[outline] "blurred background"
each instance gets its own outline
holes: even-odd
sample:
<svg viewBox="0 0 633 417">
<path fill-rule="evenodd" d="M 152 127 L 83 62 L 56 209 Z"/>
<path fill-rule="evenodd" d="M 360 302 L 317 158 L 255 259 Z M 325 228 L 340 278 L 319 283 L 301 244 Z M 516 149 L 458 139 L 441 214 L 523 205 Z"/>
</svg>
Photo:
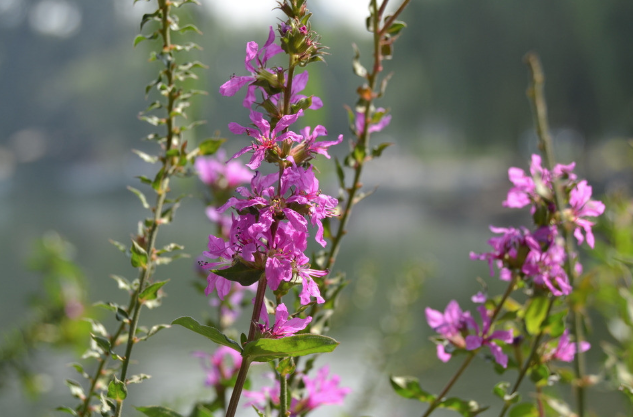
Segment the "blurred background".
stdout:
<svg viewBox="0 0 633 417">
<path fill-rule="evenodd" d="M 508 166 L 528 167 L 529 155 L 537 150 L 530 108 L 525 95 L 528 79 L 522 56 L 531 49 L 541 55 L 547 79 L 546 92 L 559 161 L 577 161 L 577 171 L 594 185 L 594 196 L 630 186 L 632 153 L 627 141 L 633 131 L 633 3 L 625 0 L 574 1 L 415 0 L 402 17 L 408 24 L 386 68 L 394 73 L 381 106 L 392 109 L 392 124 L 372 140 L 396 143 L 366 169 L 365 187 L 379 189 L 356 209 L 337 265 L 351 280 L 333 323 L 333 336 L 343 342 L 335 352 L 319 359 L 342 374 L 342 385 L 354 388 L 343 409 L 353 415 L 365 405 L 367 414 L 397 416 L 421 414 L 422 405 L 395 398 L 387 382 L 386 374 L 417 375 L 428 390 L 439 391 L 460 361 L 439 365 L 424 316 L 424 306 L 442 309 L 453 297 L 470 309 L 468 297 L 480 288 L 475 277 L 489 278 L 486 264 L 468 260 L 469 251 L 485 251 L 489 224 L 508 226 L 529 222 L 528 213 L 504 210 Z M 152 152 L 152 145 L 139 139 L 152 131 L 136 117 L 146 106 L 143 87 L 155 78 L 157 63 L 148 63 L 149 42 L 132 47 L 142 14 L 150 10 L 146 3 L 123 0 L 0 0 L 0 266 L 0 333 L 6 336 L 30 317 L 29 301 L 42 287 L 43 270 L 32 269 L 37 238 L 54 229 L 75 247 L 66 247 L 86 278 L 87 299 L 124 302 L 109 274 L 133 277 L 129 262 L 107 240 L 127 241 L 145 214 L 136 197 L 124 189 L 139 175 L 151 175 L 155 170 L 132 153 L 131 148 Z M 233 74 L 244 75 L 244 52 L 247 41 L 264 42 L 278 15 L 273 0 L 202 0 L 202 6 L 183 6 L 182 17 L 195 23 L 205 35 L 193 39 L 204 48 L 191 56 L 208 65 L 195 86 L 210 92 L 197 100 L 191 114 L 208 121 L 190 140 L 228 134 L 228 122 L 248 123 L 241 93 L 231 98 L 220 97 L 217 89 Z M 306 116 L 305 123 L 326 125 L 331 138 L 348 131 L 344 104 L 353 105 L 360 79 L 351 73 L 352 43 L 356 43 L 368 63 L 370 38 L 363 28 L 367 9 L 364 0 L 311 0 L 312 24 L 328 48 L 327 63 L 311 66 L 308 93 L 322 97 L 325 107 Z M 193 400 L 205 395 L 204 375 L 191 351 L 211 348 L 202 339 L 173 328 L 138 346 L 136 371 L 152 374 L 153 378 L 131 391 L 130 405 L 168 404 L 184 412 Z M 0 413 L 4 416 L 49 416 L 55 406 L 74 404 L 62 381 L 75 376 L 67 364 L 76 361 L 81 352 L 46 347 L 31 352 L 27 362 L 37 373 L 28 395 L 9 372 L 0 391 Z M 162 308 L 143 313 L 144 324 L 168 322 L 185 315 L 200 317 L 209 302 L 194 291 L 193 260 L 180 260 L 159 270 L 158 278 L 171 279 Z M 170 226 L 161 230 L 160 241 L 182 243 L 193 258 L 206 249 L 207 235 L 215 230 L 205 217 L 201 186 L 193 179 L 176 183 L 177 191 L 191 194 Z M 472 367 L 454 393 L 499 405 L 489 392 L 497 379 L 483 362 Z M 601 401 L 605 417 L 624 409 L 619 395 L 593 390 L 589 401 Z M 337 195 L 331 165 L 321 162 L 323 191 Z M 229 154 L 245 145 L 244 138 L 230 138 L 226 145 Z M 368 363 L 381 363 L 381 374 L 363 371 Z M 596 348 L 590 356 L 595 371 L 600 354 Z M 333 406 L 316 415 L 336 415 Z M 496 279 L 489 279 L 491 292 L 498 288 Z M 376 379 L 372 391 L 362 381 Z"/>
</svg>

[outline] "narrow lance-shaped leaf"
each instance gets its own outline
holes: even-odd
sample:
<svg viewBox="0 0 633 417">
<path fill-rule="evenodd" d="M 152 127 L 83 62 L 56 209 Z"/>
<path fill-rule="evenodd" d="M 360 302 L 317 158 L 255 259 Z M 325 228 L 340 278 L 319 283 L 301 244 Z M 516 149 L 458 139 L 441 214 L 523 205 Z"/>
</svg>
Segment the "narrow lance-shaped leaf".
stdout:
<svg viewBox="0 0 633 417">
<path fill-rule="evenodd" d="M 532 299 L 529 304 L 526 311 L 525 316 L 525 322 L 527 331 L 531 335 L 535 335 L 540 332 L 541 326 L 547 315 L 549 300 L 544 296 L 539 296 Z"/>
<path fill-rule="evenodd" d="M 259 269 L 255 269 L 250 266 L 238 261 L 229 268 L 220 270 L 211 270 L 211 272 L 228 280 L 240 283 L 243 286 L 249 286 L 258 281 L 264 271 Z"/>
<path fill-rule="evenodd" d="M 333 351 L 339 343 L 335 340 L 326 336 L 310 334 L 301 334 L 277 339 L 272 339 L 262 338 L 245 344 L 243 356 L 257 362 L 267 362 L 278 358 L 282 358 L 290 356 L 302 356 L 314 353 L 323 353 Z"/>
<path fill-rule="evenodd" d="M 215 154 L 226 140 L 226 139 L 221 138 L 219 139 L 208 139 L 199 144 L 200 155 L 211 155 Z"/>
<path fill-rule="evenodd" d="M 157 292 L 161 288 L 170 280 L 166 280 L 164 281 L 156 282 L 151 284 L 144 289 L 139 295 L 139 301 L 143 302 L 150 300 L 155 300 L 158 296 Z"/>
<path fill-rule="evenodd" d="M 135 409 L 149 417 L 183 417 L 182 415 L 170 409 L 160 406 L 151 406 L 147 407 L 134 407 Z"/>
<path fill-rule="evenodd" d="M 231 339 L 213 327 L 202 325 L 194 319 L 190 317 L 182 317 L 175 320 L 170 324 L 175 325 L 180 325 L 211 340 L 217 344 L 229 347 L 241 353 L 243 348 L 235 341 Z"/>
<path fill-rule="evenodd" d="M 420 387 L 418 379 L 411 377 L 391 377 L 390 381 L 393 388 L 397 394 L 405 398 L 416 399 L 422 402 L 431 402 L 435 400 L 436 396 L 425 391 Z"/>
<path fill-rule="evenodd" d="M 131 250 L 132 255 L 131 259 L 131 263 L 133 267 L 145 267 L 147 263 L 148 258 L 147 253 L 134 239 L 132 242 L 133 244 Z"/>
<path fill-rule="evenodd" d="M 149 209 L 150 207 L 148 203 L 144 194 L 140 191 L 130 186 L 127 186 L 128 190 L 134 193 L 138 197 L 142 204 L 145 209 Z"/>
</svg>

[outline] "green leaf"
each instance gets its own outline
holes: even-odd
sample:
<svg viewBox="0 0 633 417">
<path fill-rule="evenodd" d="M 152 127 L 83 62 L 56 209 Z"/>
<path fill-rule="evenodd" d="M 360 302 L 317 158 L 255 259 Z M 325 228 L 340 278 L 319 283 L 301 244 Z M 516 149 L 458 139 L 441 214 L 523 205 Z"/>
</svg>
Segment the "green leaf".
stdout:
<svg viewBox="0 0 633 417">
<path fill-rule="evenodd" d="M 353 70 L 356 75 L 360 77 L 365 78 L 367 77 L 368 72 L 364 66 L 360 63 L 360 52 L 358 48 L 355 44 L 352 44 L 354 51 L 354 55 L 352 63 L 353 63 Z"/>
<path fill-rule="evenodd" d="M 81 400 L 86 399 L 85 394 L 81 385 L 76 382 L 69 379 L 66 379 L 66 384 L 69 388 L 72 396 Z"/>
<path fill-rule="evenodd" d="M 175 325 L 180 325 L 211 340 L 217 344 L 229 347 L 241 353 L 242 349 L 237 342 L 229 338 L 218 330 L 212 327 L 199 324 L 196 320 L 190 317 L 182 317 L 175 320 L 170 324 Z"/>
<path fill-rule="evenodd" d="M 284 376 L 289 375 L 295 372 L 295 368 L 296 368 L 294 361 L 292 357 L 288 357 L 283 359 L 279 362 L 279 363 L 276 368 L 276 370 L 280 375 Z"/>
<path fill-rule="evenodd" d="M 131 249 L 132 256 L 131 259 L 131 263 L 133 267 L 145 267 L 147 263 L 148 258 L 147 253 L 136 241 L 137 240 L 132 240 L 133 245 Z"/>
<path fill-rule="evenodd" d="M 127 251 L 127 247 L 123 244 L 117 241 L 110 239 L 109 238 L 109 242 L 122 252 L 124 253 Z"/>
<path fill-rule="evenodd" d="M 204 34 L 193 24 L 189 24 L 185 26 L 184 26 L 179 29 L 178 28 L 178 32 L 183 33 L 190 31 L 193 31 L 200 35 Z"/>
<path fill-rule="evenodd" d="M 107 397 L 115 400 L 119 402 L 124 400 L 127 396 L 127 388 L 125 383 L 121 381 L 115 376 L 113 380 L 111 380 L 108 386 Z"/>
<path fill-rule="evenodd" d="M 511 409 L 509 413 L 509 417 L 538 417 L 539 413 L 535 406 L 530 403 L 522 403 L 515 406 Z"/>
<path fill-rule="evenodd" d="M 158 298 L 158 294 L 157 293 L 159 289 L 166 284 L 170 280 L 164 280 L 166 281 L 161 281 L 153 283 L 145 288 L 139 295 L 139 301 L 144 302 L 150 300 L 154 300 Z"/>
<path fill-rule="evenodd" d="M 120 276 L 116 275 L 110 275 L 110 277 L 116 281 L 117 281 L 119 290 L 120 289 L 124 289 L 130 291 L 131 289 L 131 284 L 124 278 Z"/>
<path fill-rule="evenodd" d="M 545 319 L 541 327 L 544 332 L 548 334 L 553 338 L 560 337 L 563 333 L 566 327 L 565 322 L 565 318 L 568 312 L 566 308 L 565 310 L 554 314 L 552 314 Z"/>
<path fill-rule="evenodd" d="M 345 189 L 345 183 L 344 178 L 345 180 L 345 175 L 342 167 L 339 160 L 335 156 L 335 163 L 337 176 L 339 180 L 339 186 L 341 189 Z"/>
<path fill-rule="evenodd" d="M 166 329 L 171 327 L 170 325 L 164 324 L 158 324 L 160 325 L 156 325 L 152 326 L 150 330 L 142 337 L 137 340 L 142 341 L 146 340 L 161 330 Z"/>
<path fill-rule="evenodd" d="M 381 143 L 381 144 L 377 146 L 372 149 L 372 157 L 379 157 L 381 156 L 383 151 L 388 147 L 393 145 L 393 143 Z"/>
<path fill-rule="evenodd" d="M 420 387 L 418 379 L 413 377 L 396 377 L 392 376 L 390 379 L 391 385 L 397 394 L 405 398 L 416 399 L 422 402 L 431 402 L 435 400 L 436 396 L 425 391 Z"/>
<path fill-rule="evenodd" d="M 493 389 L 493 394 L 497 396 L 503 400 L 507 392 L 507 390 L 510 386 L 510 382 L 498 382 Z"/>
<path fill-rule="evenodd" d="M 394 21 L 391 25 L 387 30 L 386 33 L 390 34 L 390 35 L 394 36 L 399 34 L 401 30 L 407 27 L 406 23 L 401 21 Z"/>
<path fill-rule="evenodd" d="M 540 386 L 547 385 L 547 381 L 550 375 L 549 368 L 544 364 L 542 364 L 537 366 L 533 366 L 530 370 L 530 378 L 535 385 Z"/>
<path fill-rule="evenodd" d="M 620 391 L 624 393 L 633 404 L 633 389 L 631 386 L 624 384 L 623 384 L 617 389 Z"/>
<path fill-rule="evenodd" d="M 547 316 L 549 301 L 546 296 L 538 296 L 531 299 L 526 311 L 524 318 L 527 330 L 530 335 L 535 335 L 539 333 L 541 329 L 541 325 Z"/>
<path fill-rule="evenodd" d="M 127 189 L 137 195 L 140 200 L 142 204 L 145 209 L 149 209 L 150 207 L 148 203 L 144 194 L 140 191 L 130 186 L 128 186 Z"/>
<path fill-rule="evenodd" d="M 219 270 L 210 270 L 215 274 L 231 281 L 237 282 L 244 286 L 249 286 L 258 281 L 261 277 L 264 271 L 260 269 L 256 269 L 238 260 L 230 268 Z"/>
<path fill-rule="evenodd" d="M 152 164 L 157 162 L 158 161 L 158 157 L 153 155 L 150 155 L 144 152 L 135 149 L 131 150 L 136 154 L 144 161 Z"/>
<path fill-rule="evenodd" d="M 70 414 L 74 416 L 78 416 L 77 412 L 73 409 L 69 407 L 63 406 L 59 406 L 61 407 L 58 407 L 54 410 L 64 412 Z"/>
<path fill-rule="evenodd" d="M 257 408 L 253 405 L 252 406 L 252 407 L 255 411 L 259 417 L 266 417 L 263 412 L 262 412 Z"/>
<path fill-rule="evenodd" d="M 91 334 L 91 337 L 97 344 L 105 353 L 109 353 L 111 349 L 111 346 L 109 340 L 103 337 L 94 335 L 95 334 Z"/>
<path fill-rule="evenodd" d="M 149 417 L 183 417 L 182 415 L 170 409 L 160 406 L 151 406 L 147 407 L 133 407 L 137 410 Z"/>
<path fill-rule="evenodd" d="M 146 374 L 137 374 L 139 375 L 134 375 L 129 378 L 126 380 L 127 384 L 135 383 L 139 383 L 143 381 L 144 380 L 151 378 L 151 376 Z"/>
<path fill-rule="evenodd" d="M 278 358 L 282 358 L 290 356 L 302 356 L 314 353 L 323 353 L 333 351 L 339 343 L 335 340 L 327 336 L 308 334 L 300 334 L 277 339 L 261 338 L 246 344 L 244 348 L 243 357 L 248 357 L 250 360 L 258 362 L 267 362 Z"/>
<path fill-rule="evenodd" d="M 485 410 L 490 407 L 480 407 L 476 401 L 471 400 L 469 401 L 454 397 L 451 397 L 440 402 L 439 407 L 453 410 L 465 417 L 475 417 Z"/>
<path fill-rule="evenodd" d="M 199 147 L 200 155 L 212 155 L 216 153 L 224 142 L 226 142 L 226 139 L 221 138 L 219 139 L 208 139 L 200 143 Z"/>
</svg>

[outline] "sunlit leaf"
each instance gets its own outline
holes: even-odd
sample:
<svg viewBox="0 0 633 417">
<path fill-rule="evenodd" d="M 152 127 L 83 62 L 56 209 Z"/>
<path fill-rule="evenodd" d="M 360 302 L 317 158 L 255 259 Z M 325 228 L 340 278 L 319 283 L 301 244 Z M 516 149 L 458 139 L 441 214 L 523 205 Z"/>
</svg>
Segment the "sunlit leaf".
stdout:
<svg viewBox="0 0 633 417">
<path fill-rule="evenodd" d="M 209 339 L 218 344 L 229 347 L 241 353 L 243 348 L 235 341 L 229 338 L 218 330 L 212 327 L 199 324 L 196 320 L 190 317 L 182 317 L 175 320 L 170 324 L 175 325 L 179 325 L 184 327 Z"/>
<path fill-rule="evenodd" d="M 323 353 L 333 351 L 339 343 L 335 340 L 326 336 L 310 334 L 300 334 L 277 339 L 271 339 L 263 338 L 247 343 L 244 349 L 243 356 L 257 362 L 267 362 L 278 358 L 282 358 L 290 356 L 302 356 L 314 353 Z"/>
</svg>

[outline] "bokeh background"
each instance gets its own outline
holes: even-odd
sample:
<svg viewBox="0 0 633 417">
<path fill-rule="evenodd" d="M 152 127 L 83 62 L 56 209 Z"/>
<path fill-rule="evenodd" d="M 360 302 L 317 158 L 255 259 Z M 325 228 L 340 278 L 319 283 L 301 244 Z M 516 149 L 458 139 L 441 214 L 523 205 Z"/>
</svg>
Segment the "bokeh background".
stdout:
<svg viewBox="0 0 633 417">
<path fill-rule="evenodd" d="M 396 398 L 387 383 L 387 374 L 414 374 L 430 391 L 439 391 L 459 361 L 443 366 L 435 358 L 423 307 L 442 309 L 454 297 L 467 307 L 469 296 L 479 289 L 478 276 L 488 279 L 493 292 L 499 285 L 489 278 L 486 265 L 468 260 L 469 251 L 485 251 L 489 224 L 508 226 L 528 221 L 527 213 L 510 211 L 500 206 L 508 187 L 507 167 L 525 167 L 536 147 L 529 104 L 524 94 L 528 79 L 522 56 L 530 49 L 540 54 L 546 72 L 550 117 L 560 162 L 577 161 L 577 171 L 590 179 L 596 195 L 631 185 L 629 138 L 633 129 L 633 3 L 627 0 L 575 1 L 414 0 L 402 17 L 408 24 L 386 69 L 394 73 L 381 106 L 392 109 L 393 123 L 373 140 L 396 143 L 366 169 L 365 187 L 378 189 L 356 209 L 337 265 L 351 280 L 333 322 L 332 335 L 343 342 L 336 352 L 318 359 L 342 374 L 342 385 L 354 388 L 341 413 L 397 416 L 420 415 L 422 405 Z M 129 262 L 107 240 L 126 241 L 144 214 L 137 198 L 125 190 L 135 176 L 153 173 L 130 149 L 153 150 L 139 139 L 151 131 L 136 116 L 146 105 L 143 86 L 156 77 L 157 65 L 147 62 L 149 43 L 131 46 L 147 4 L 121 0 L 0 0 L 0 333 L 6 334 L 30 317 L 29 298 L 41 288 L 41 275 L 25 268 L 37 238 L 54 229 L 75 245 L 75 257 L 88 279 L 89 299 L 124 302 L 109 274 L 133 277 Z M 274 0 L 203 0 L 203 5 L 182 8 L 182 17 L 195 23 L 205 34 L 196 40 L 204 49 L 193 56 L 208 65 L 195 86 L 210 92 L 196 101 L 192 114 L 208 121 L 190 140 L 208 138 L 218 131 L 226 136 L 228 122 L 248 122 L 240 97 L 222 98 L 217 88 L 233 74 L 242 74 L 245 42 L 264 42 L 270 25 L 278 23 Z M 364 0 L 310 0 L 313 26 L 328 49 L 327 63 L 311 66 L 309 92 L 322 98 L 326 107 L 305 117 L 307 123 L 325 125 L 332 136 L 348 132 L 344 104 L 353 105 L 360 80 L 351 73 L 352 43 L 357 43 L 365 60 L 369 57 L 369 38 L 363 27 L 367 9 Z M 173 328 L 137 347 L 134 373 L 150 373 L 154 377 L 131 390 L 130 405 L 165 404 L 185 412 L 189 403 L 210 393 L 203 387 L 204 374 L 190 352 L 211 349 L 202 339 Z M 66 364 L 77 360 L 78 352 L 42 347 L 28 358 L 37 375 L 38 396 L 30 399 L 9 374 L 0 392 L 0 416 L 58 416 L 50 408 L 74 403 L 62 381 L 76 376 Z M 144 324 L 167 322 L 184 315 L 201 317 L 209 302 L 193 290 L 193 262 L 183 259 L 159 270 L 159 279 L 171 278 L 163 306 L 143 314 Z M 179 191 L 191 194 L 178 213 L 174 224 L 161 230 L 160 241 L 182 243 L 194 257 L 206 248 L 206 235 L 214 231 L 204 214 L 201 186 L 193 179 L 175 184 Z M 480 363 L 472 367 L 454 392 L 498 406 L 490 391 L 498 377 L 490 374 L 488 364 Z M 589 396 L 604 417 L 624 410 L 623 397 L 597 389 Z M 321 164 L 324 191 L 337 194 L 331 165 Z M 225 145 L 229 153 L 245 145 L 244 138 L 233 138 Z M 600 352 L 594 348 L 590 370 L 597 371 Z M 338 415 L 336 407 L 329 407 L 317 415 Z"/>
</svg>

